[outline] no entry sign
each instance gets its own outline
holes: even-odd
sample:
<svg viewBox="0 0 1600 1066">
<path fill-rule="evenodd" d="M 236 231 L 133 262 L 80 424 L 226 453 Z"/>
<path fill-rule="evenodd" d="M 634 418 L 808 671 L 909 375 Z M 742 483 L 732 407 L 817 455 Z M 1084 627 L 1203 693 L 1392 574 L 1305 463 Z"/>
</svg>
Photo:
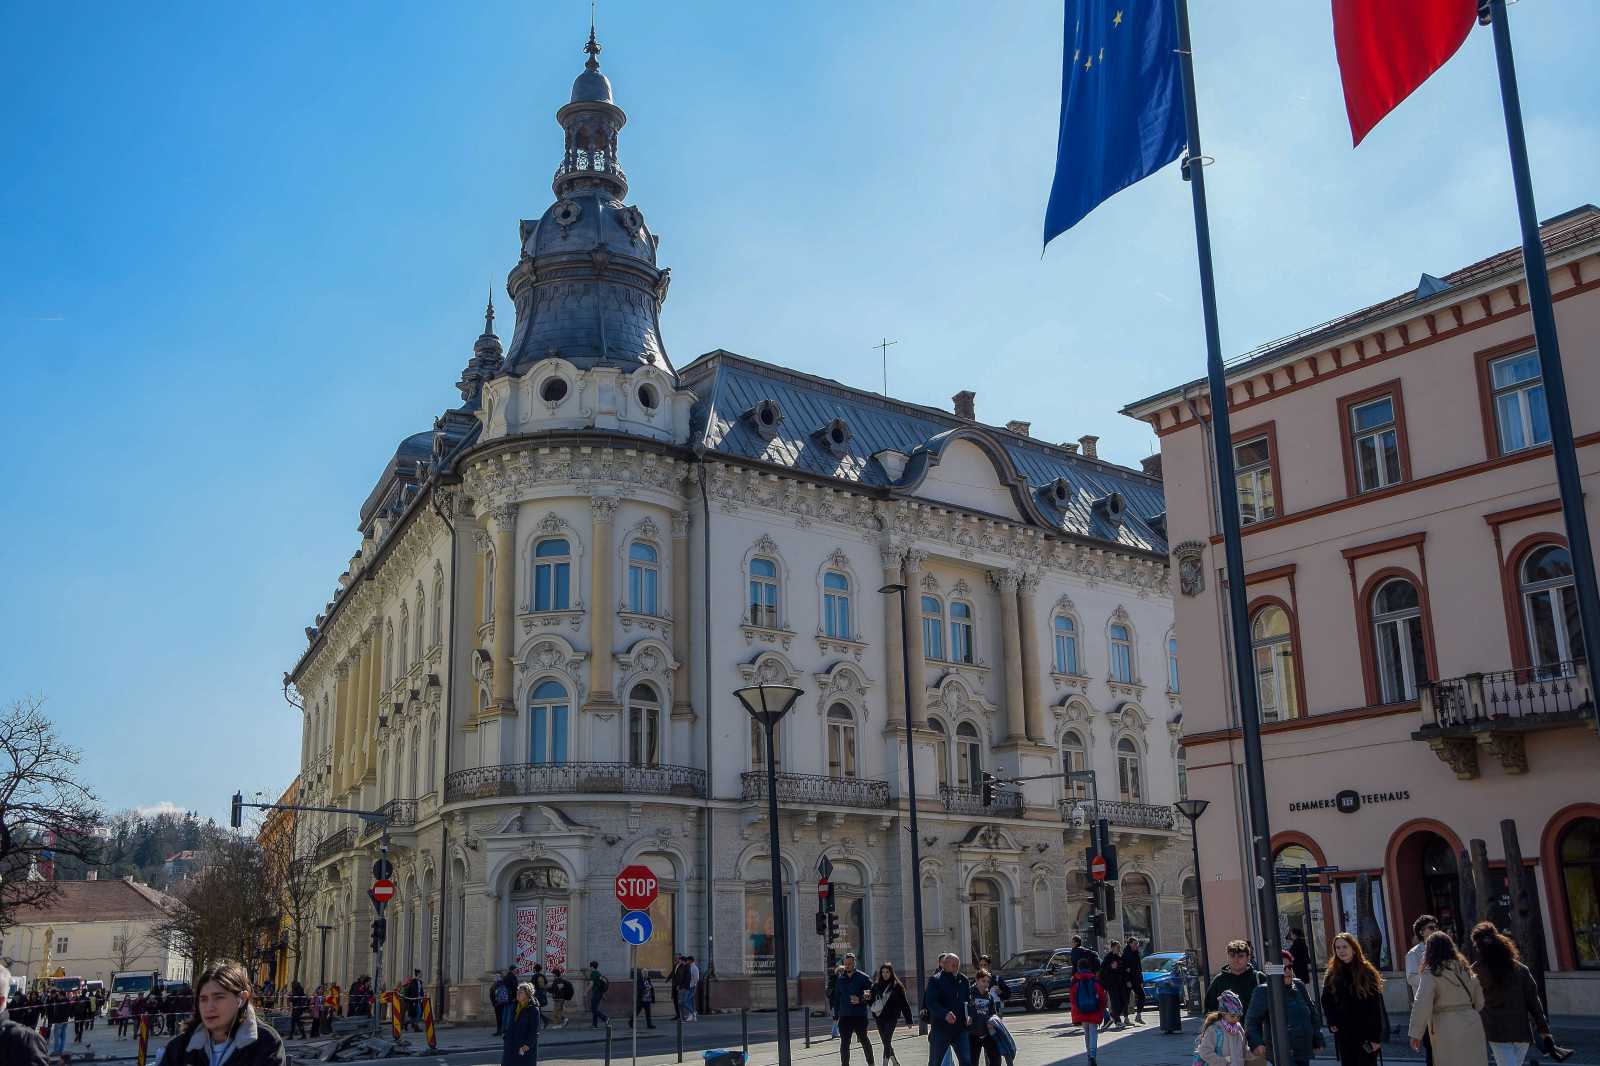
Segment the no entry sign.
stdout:
<svg viewBox="0 0 1600 1066">
<path fill-rule="evenodd" d="M 1104 854 L 1098 854 L 1091 860 L 1089 868 L 1090 874 L 1093 880 L 1097 881 L 1104 881 L 1107 875 L 1107 863 Z"/>
<path fill-rule="evenodd" d="M 377 903 L 384 904 L 390 901 L 395 895 L 396 887 L 393 881 L 385 879 L 379 879 L 374 882 L 370 891 L 371 898 Z"/>
<path fill-rule="evenodd" d="M 615 895 L 620 904 L 628 911 L 638 911 L 645 910 L 656 900 L 658 893 L 658 880 L 654 874 L 647 866 L 640 864 L 632 864 L 620 871 L 615 880 Z"/>
</svg>

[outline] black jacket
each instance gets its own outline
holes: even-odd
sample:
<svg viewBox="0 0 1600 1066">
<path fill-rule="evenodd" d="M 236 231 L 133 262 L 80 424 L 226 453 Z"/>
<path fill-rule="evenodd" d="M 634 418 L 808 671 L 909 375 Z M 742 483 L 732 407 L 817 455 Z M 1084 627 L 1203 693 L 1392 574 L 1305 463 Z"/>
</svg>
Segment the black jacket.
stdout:
<svg viewBox="0 0 1600 1066">
<path fill-rule="evenodd" d="M 1494 982 L 1493 977 L 1487 977 L 1481 965 L 1472 967 L 1483 989 L 1484 1005 L 1480 1012 L 1487 1041 L 1495 1043 L 1537 1042 L 1537 1036 L 1549 1031 L 1549 1024 L 1538 994 L 1537 984 L 1528 968 L 1518 961 L 1504 982 Z"/>
<path fill-rule="evenodd" d="M 885 1000 L 877 1015 L 878 1025 L 892 1024 L 896 1018 L 903 1017 L 907 1025 L 914 1024 L 904 986 L 897 981 L 892 983 L 880 979 L 872 985 L 871 996 L 873 1001 Z"/>
<path fill-rule="evenodd" d="M 1382 1044 L 1386 1035 L 1386 1017 L 1381 990 L 1365 997 L 1358 996 L 1349 982 L 1330 976 L 1323 983 L 1321 1002 L 1324 1023 L 1335 1030 L 1334 1038 L 1340 1062 L 1346 1066 L 1367 1066 L 1378 1061 L 1376 1052 L 1368 1053 L 1363 1046 L 1368 1043 Z"/>
<path fill-rule="evenodd" d="M 6 1011 L 0 1011 L 0 1062 L 8 1066 L 49 1066 L 50 1061 L 45 1043 L 36 1030 L 9 1020 Z"/>
<path fill-rule="evenodd" d="M 258 1019 L 251 1008 L 236 1028 L 234 1048 L 226 1060 L 225 1066 L 285 1066 L 286 1059 L 283 1041 L 271 1027 Z M 201 1026 L 190 1024 L 167 1044 L 158 1066 L 210 1066 L 208 1048 L 209 1036 Z"/>
<path fill-rule="evenodd" d="M 535 1003 L 524 1006 L 513 1002 L 510 1008 L 512 1016 L 505 1031 L 501 1066 L 531 1066 L 535 1063 L 534 1046 L 539 1025 L 539 1011 Z M 524 1046 L 530 1048 L 525 1055 L 519 1050 Z"/>
<path fill-rule="evenodd" d="M 949 974 L 941 970 L 929 980 L 923 1000 L 931 1025 L 942 1034 L 951 1035 L 964 1031 L 967 1027 L 971 990 L 970 981 L 961 973 Z M 947 1022 L 946 1016 L 953 1013 L 956 1019 L 954 1023 Z"/>
</svg>

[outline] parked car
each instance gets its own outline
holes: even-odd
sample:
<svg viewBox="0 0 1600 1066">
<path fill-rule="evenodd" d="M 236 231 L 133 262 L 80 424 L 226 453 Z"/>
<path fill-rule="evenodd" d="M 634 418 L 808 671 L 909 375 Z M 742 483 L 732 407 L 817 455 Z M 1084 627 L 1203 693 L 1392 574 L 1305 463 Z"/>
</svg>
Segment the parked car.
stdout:
<svg viewBox="0 0 1600 1066">
<path fill-rule="evenodd" d="M 1175 984 L 1179 992 L 1180 1005 L 1185 1005 L 1192 996 L 1192 965 L 1188 960 L 1188 952 L 1161 952 L 1142 956 L 1142 981 L 1146 1000 L 1153 1003 L 1155 998 L 1165 987 Z"/>
<path fill-rule="evenodd" d="M 998 969 L 998 976 L 1006 982 L 1007 990 L 1006 1002 L 1008 1006 L 1019 1002 L 1031 1011 L 1041 1011 L 1052 1005 L 1064 1005 L 1071 992 L 1072 973 L 1070 948 L 1026 950 L 1013 956 Z"/>
</svg>

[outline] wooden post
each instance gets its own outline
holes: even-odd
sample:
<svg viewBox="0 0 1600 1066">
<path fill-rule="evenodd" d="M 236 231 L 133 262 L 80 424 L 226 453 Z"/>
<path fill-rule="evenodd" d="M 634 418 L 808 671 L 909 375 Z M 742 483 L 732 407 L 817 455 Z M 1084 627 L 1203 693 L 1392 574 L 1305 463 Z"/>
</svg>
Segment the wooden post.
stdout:
<svg viewBox="0 0 1600 1066">
<path fill-rule="evenodd" d="M 1469 841 L 1470 873 L 1476 895 L 1478 911 L 1474 918 L 1473 924 L 1483 921 L 1492 920 L 1493 899 L 1490 890 L 1489 872 L 1486 841 L 1479 839 L 1473 839 Z"/>
<path fill-rule="evenodd" d="M 1524 963 L 1532 970 L 1542 1002 L 1548 1002 L 1545 985 L 1544 933 L 1538 919 L 1531 874 L 1524 868 L 1515 820 L 1505 819 L 1500 822 L 1505 853 L 1508 892 L 1511 902 L 1511 919 L 1514 937 L 1522 953 Z"/>
<path fill-rule="evenodd" d="M 1382 935 L 1378 927 L 1372 904 L 1372 875 L 1367 873 L 1357 874 L 1356 885 L 1356 937 L 1368 958 L 1373 960 L 1376 966 L 1381 953 Z M 1400 960 L 1401 954 L 1397 947 L 1391 960 L 1391 966 Z"/>
<path fill-rule="evenodd" d="M 1469 933 L 1478 920 L 1479 908 L 1486 905 L 1484 898 L 1478 894 L 1476 885 L 1470 870 L 1470 853 L 1466 848 L 1457 853 L 1458 876 L 1457 880 L 1460 912 L 1463 923 L 1459 938 L 1458 949 L 1470 960 L 1476 961 L 1476 954 Z"/>
</svg>

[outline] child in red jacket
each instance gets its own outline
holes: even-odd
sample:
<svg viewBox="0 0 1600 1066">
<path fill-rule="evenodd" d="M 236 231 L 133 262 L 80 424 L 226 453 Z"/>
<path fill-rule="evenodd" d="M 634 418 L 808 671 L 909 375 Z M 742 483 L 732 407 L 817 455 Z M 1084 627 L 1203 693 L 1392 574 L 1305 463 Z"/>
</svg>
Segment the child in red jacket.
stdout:
<svg viewBox="0 0 1600 1066">
<path fill-rule="evenodd" d="M 1107 993 L 1095 971 L 1092 958 L 1080 958 L 1069 998 L 1072 1023 L 1083 1026 L 1089 1066 L 1096 1066 L 1099 1027 L 1104 1020 L 1108 1004 Z"/>
</svg>

